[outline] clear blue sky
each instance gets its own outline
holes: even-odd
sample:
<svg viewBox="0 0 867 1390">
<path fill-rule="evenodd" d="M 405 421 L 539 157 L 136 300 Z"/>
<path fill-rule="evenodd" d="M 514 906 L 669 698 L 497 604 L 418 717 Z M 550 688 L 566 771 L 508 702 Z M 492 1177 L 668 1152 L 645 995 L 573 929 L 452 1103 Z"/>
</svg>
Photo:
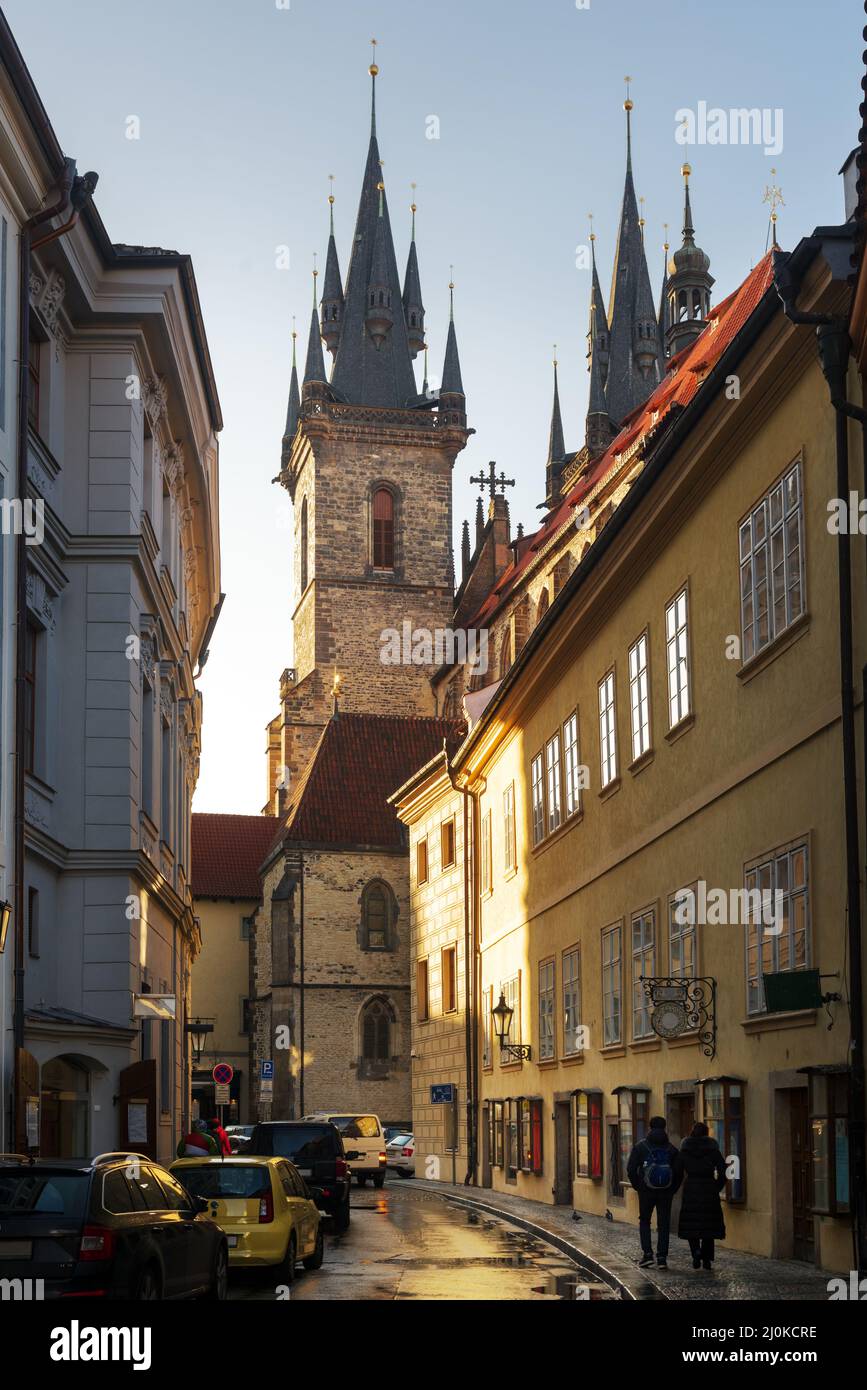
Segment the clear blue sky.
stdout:
<svg viewBox="0 0 867 1390">
<path fill-rule="evenodd" d="M 675 110 L 689 106 L 783 108 L 784 148 L 771 159 L 759 147 L 706 146 L 689 150 L 697 239 L 710 256 L 717 300 L 730 293 L 764 252 L 768 210 L 761 200 L 773 164 L 784 196 L 778 235 L 788 248 L 818 224 L 843 220 L 838 168 L 858 138 L 863 10 L 857 0 L 655 0 L 593 0 L 582 10 L 571 0 L 290 0 L 141 0 L 5 0 L 4 8 L 65 150 L 100 174 L 97 203 L 112 238 L 192 253 L 225 419 L 221 450 L 223 584 L 227 597 L 203 680 L 206 734 L 196 810 L 257 812 L 264 798 L 264 725 L 277 711 L 278 674 L 291 662 L 288 496 L 270 483 L 278 468 L 289 375 L 291 314 L 297 313 L 302 342 L 309 322 L 311 257 L 326 246 L 328 175 L 334 173 L 339 253 L 345 273 L 368 137 L 370 37 L 379 39 L 378 134 L 400 264 L 407 253 L 411 181 L 417 182 L 419 256 L 433 374 L 439 375 L 446 329 L 449 264 L 455 263 L 457 325 L 470 422 L 477 430 L 455 471 L 456 554 L 462 517 L 472 517 L 476 494 L 466 480 L 492 457 L 515 478 L 511 516 L 532 528 L 542 496 L 550 410 L 552 343 L 557 342 L 567 448 L 583 442 L 588 273 L 576 268 L 576 247 L 587 242 L 587 211 L 595 213 L 598 260 L 606 294 L 624 174 L 624 74 L 632 75 L 635 182 L 644 199 L 651 275 L 658 293 L 665 220 L 679 244 L 683 149 L 675 140 Z M 141 140 L 124 138 L 129 115 L 141 118 Z M 290 269 L 276 268 L 275 247 L 290 247 Z M 440 140 L 425 138 L 430 115 L 440 118 Z"/>
</svg>

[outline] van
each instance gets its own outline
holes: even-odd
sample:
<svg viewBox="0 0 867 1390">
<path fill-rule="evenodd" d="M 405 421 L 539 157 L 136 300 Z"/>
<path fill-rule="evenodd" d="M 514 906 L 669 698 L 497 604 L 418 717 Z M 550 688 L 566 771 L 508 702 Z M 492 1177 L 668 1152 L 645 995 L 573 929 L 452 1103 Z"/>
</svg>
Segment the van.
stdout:
<svg viewBox="0 0 867 1390">
<path fill-rule="evenodd" d="M 311 1122 L 327 1122 L 333 1124 L 341 1135 L 347 1161 L 359 1186 L 364 1186 L 368 1178 L 372 1179 L 375 1187 L 382 1188 L 385 1182 L 386 1170 L 385 1138 L 378 1116 L 371 1114 L 331 1113 L 321 1112 L 305 1116 L 305 1120 Z"/>
</svg>

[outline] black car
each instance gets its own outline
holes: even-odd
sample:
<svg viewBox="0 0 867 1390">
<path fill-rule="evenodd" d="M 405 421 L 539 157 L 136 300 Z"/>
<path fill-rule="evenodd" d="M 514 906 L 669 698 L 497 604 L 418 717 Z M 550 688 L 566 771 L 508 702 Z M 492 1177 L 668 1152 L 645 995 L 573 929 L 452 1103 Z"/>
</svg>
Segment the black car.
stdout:
<svg viewBox="0 0 867 1390">
<path fill-rule="evenodd" d="M 334 1230 L 346 1231 L 350 1220 L 350 1195 L 351 1178 L 341 1135 L 331 1122 L 272 1121 L 257 1124 L 254 1128 L 247 1154 L 285 1157 L 293 1162 L 305 1180 L 318 1208 L 334 1218 Z"/>
<path fill-rule="evenodd" d="M 89 1161 L 31 1160 L 23 1156 L 0 1155 L 0 1281 L 44 1281 L 41 1293 L 29 1288 L 21 1297 L 67 1298 L 92 1297 L 141 1300 L 192 1298 L 226 1299 L 229 1255 L 224 1232 L 207 1216 L 208 1202 L 191 1196 L 170 1172 L 144 1155 L 109 1152 Z"/>
</svg>

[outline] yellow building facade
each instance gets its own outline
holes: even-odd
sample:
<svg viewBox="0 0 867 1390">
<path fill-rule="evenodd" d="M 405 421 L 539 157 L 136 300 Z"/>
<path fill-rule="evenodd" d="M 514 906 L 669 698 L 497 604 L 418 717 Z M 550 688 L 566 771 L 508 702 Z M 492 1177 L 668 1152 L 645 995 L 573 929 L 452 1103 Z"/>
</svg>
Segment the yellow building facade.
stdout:
<svg viewBox="0 0 867 1390">
<path fill-rule="evenodd" d="M 726 311 L 710 324 L 683 367 L 697 378 L 676 410 L 649 401 L 626 494 L 479 713 L 432 801 L 420 808 L 418 789 L 402 789 L 399 812 L 409 825 L 415 874 L 418 842 L 467 793 L 473 832 L 467 837 L 473 1007 L 470 1146 L 472 1171 L 483 1186 L 637 1224 L 637 1195 L 626 1182 L 626 1158 L 653 1115 L 663 1114 L 675 1143 L 704 1119 L 730 1162 L 724 1212 L 729 1247 L 846 1270 L 853 1262 L 848 1163 L 847 867 L 837 537 L 828 517 L 838 486 L 834 415 L 811 331 L 785 318 L 767 257 L 723 308 L 739 317 L 720 351 L 712 335 L 726 335 Z M 843 313 L 847 291 L 831 270 L 835 256 L 813 238 L 793 253 L 802 310 Z M 862 668 L 865 661 L 865 541 L 851 535 L 856 758 L 863 826 Z M 436 899 L 413 878 L 415 959 L 428 955 L 447 921 L 448 884 Z M 514 1016 L 503 1050 L 490 1013 L 501 997 Z M 466 1030 L 443 1016 L 437 1048 L 455 1051 Z M 863 468 L 858 430 L 848 426 L 851 487 Z M 432 1024 L 414 1011 L 413 1047 L 425 1057 Z M 854 370 L 848 394 L 861 398 Z"/>
</svg>

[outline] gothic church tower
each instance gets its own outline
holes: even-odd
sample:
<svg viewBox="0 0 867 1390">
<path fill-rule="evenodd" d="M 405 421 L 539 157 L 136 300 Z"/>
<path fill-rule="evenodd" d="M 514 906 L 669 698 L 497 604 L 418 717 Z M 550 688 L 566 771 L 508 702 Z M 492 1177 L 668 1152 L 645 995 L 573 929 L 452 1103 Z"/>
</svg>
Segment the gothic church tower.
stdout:
<svg viewBox="0 0 867 1390">
<path fill-rule="evenodd" d="M 317 272 L 305 368 L 300 390 L 294 357 L 279 481 L 291 494 L 294 516 L 293 623 L 294 667 L 281 678 L 281 712 L 268 727 L 268 798 L 265 809 L 280 813 L 332 710 L 334 673 L 339 673 L 341 710 L 411 716 L 435 714 L 430 678 L 434 665 L 383 664 L 383 631 L 448 628 L 453 615 L 452 467 L 469 436 L 454 321 L 451 317 L 440 393 L 418 390 L 413 361 L 424 348 L 424 316 L 415 233 L 415 207 L 403 290 L 399 278 L 376 132 L 376 63 L 370 67 L 372 90 L 370 139 L 345 286 L 341 279 L 332 212 L 322 296 L 316 305 Z M 323 343 L 333 359 L 330 376 L 325 367 Z"/>
</svg>

